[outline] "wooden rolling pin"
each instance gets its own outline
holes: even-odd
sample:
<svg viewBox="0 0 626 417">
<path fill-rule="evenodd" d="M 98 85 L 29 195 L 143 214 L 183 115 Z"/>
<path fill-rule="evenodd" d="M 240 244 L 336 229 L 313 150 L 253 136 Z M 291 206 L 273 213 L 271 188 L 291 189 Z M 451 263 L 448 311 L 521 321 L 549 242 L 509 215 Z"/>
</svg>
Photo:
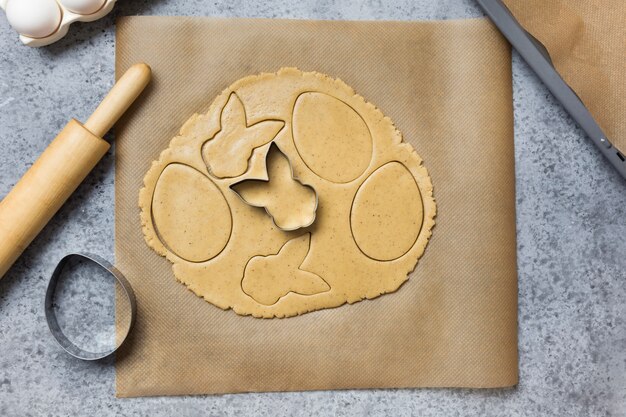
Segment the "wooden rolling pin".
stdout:
<svg viewBox="0 0 626 417">
<path fill-rule="evenodd" d="M 110 144 L 102 138 L 136 99 L 150 81 L 152 71 L 148 65 L 141 63 L 133 66 L 122 76 L 84 125 L 73 119 L 67 125 L 52 142 L 39 158 L 0 203 L 0 277 L 1 279 L 12 265 L 110 148 Z"/>
</svg>

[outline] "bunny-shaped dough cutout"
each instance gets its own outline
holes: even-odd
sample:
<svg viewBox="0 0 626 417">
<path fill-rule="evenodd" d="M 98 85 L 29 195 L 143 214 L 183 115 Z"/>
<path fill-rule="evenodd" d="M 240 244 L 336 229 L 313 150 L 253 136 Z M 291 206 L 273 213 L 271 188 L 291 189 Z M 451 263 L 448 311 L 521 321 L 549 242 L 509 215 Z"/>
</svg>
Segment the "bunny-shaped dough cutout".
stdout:
<svg viewBox="0 0 626 417">
<path fill-rule="evenodd" d="M 254 149 L 271 142 L 284 126 L 285 122 L 277 120 L 264 120 L 248 126 L 244 105 L 234 92 L 221 112 L 221 130 L 211 139 L 204 144 L 202 150 L 202 156 L 209 170 L 217 178 L 230 178 L 237 177 L 245 173 L 248 168 L 248 162 Z"/>
</svg>

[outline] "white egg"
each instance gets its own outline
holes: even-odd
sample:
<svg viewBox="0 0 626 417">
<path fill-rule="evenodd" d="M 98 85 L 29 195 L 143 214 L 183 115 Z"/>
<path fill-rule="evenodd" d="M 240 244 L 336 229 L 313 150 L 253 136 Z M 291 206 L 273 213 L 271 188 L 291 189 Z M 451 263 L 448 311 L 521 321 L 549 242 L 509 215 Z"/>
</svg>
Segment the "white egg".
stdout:
<svg viewBox="0 0 626 417">
<path fill-rule="evenodd" d="M 85 15 L 93 14 L 102 8 L 106 0 L 59 0 L 61 4 L 69 10 L 75 13 Z"/>
<path fill-rule="evenodd" d="M 7 18 L 12 27 L 20 34 L 33 38 L 44 38 L 54 33 L 58 28 L 61 22 L 62 14 L 60 7 L 55 0 L 9 0 L 6 6 L 6 12 Z"/>
</svg>

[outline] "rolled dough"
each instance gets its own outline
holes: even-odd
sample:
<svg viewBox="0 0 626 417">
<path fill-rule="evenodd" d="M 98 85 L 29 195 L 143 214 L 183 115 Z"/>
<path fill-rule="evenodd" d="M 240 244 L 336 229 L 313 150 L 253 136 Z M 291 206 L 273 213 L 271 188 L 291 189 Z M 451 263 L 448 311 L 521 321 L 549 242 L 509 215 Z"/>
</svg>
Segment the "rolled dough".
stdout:
<svg viewBox="0 0 626 417">
<path fill-rule="evenodd" d="M 149 246 L 172 263 L 174 275 L 194 293 L 222 309 L 232 308 L 238 314 L 264 318 L 287 317 L 373 298 L 398 289 L 423 255 L 433 227 L 436 208 L 431 180 L 418 154 L 402 137 L 389 118 L 340 80 L 317 73 L 285 68 L 277 72 L 246 77 L 234 83 L 215 99 L 206 115 L 193 115 L 147 172 L 139 198 L 144 236 Z M 316 213 L 310 226 L 289 231 L 278 228 L 273 218 L 278 215 L 291 225 L 305 224 L 313 208 L 308 186 L 317 194 Z M 271 150 L 278 147 L 284 157 L 272 157 Z M 292 170 L 292 178 L 287 175 L 287 159 Z"/>
</svg>

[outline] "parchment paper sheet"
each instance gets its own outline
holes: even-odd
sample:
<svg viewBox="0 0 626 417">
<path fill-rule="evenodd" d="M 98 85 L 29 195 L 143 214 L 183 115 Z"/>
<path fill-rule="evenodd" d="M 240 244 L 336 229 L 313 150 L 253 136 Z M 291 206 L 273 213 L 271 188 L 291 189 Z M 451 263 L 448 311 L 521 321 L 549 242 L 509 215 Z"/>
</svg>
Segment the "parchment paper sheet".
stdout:
<svg viewBox="0 0 626 417">
<path fill-rule="evenodd" d="M 487 20 L 432 22 L 337 22 L 166 17 L 128 17 L 117 22 L 117 75 L 139 60 L 151 64 L 155 76 L 152 84 L 116 132 L 116 262 L 135 288 L 139 313 L 133 334 L 117 358 L 117 396 L 175 395 L 256 391 L 282 391 L 357 388 L 427 387 L 502 387 L 517 384 L 517 295 L 512 93 L 510 47 Z M 219 309 L 201 299 L 174 280 L 170 263 L 148 248 L 142 236 L 137 198 L 145 172 L 193 112 L 205 112 L 216 95 L 234 81 L 249 74 L 275 71 L 284 65 L 338 76 L 390 117 L 423 158 L 434 183 L 438 213 L 432 239 L 410 280 L 397 292 L 377 299 L 287 319 L 259 320 Z"/>
<path fill-rule="evenodd" d="M 626 0 L 503 0 L 521 24 L 546 47 L 558 72 L 583 101 L 610 140 L 622 153 L 626 153 Z"/>
</svg>

